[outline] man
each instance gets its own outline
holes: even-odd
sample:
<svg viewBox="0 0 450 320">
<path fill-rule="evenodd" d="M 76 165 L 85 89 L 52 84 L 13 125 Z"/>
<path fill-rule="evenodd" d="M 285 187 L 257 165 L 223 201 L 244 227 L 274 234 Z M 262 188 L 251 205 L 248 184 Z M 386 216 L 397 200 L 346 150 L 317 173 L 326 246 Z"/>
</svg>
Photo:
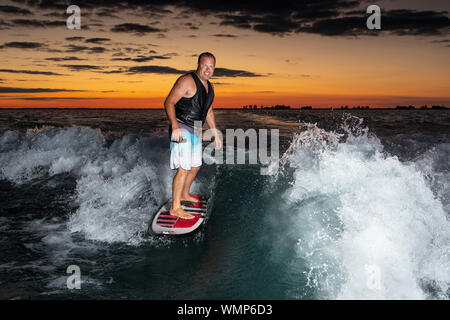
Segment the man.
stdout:
<svg viewBox="0 0 450 320">
<path fill-rule="evenodd" d="M 214 97 L 214 92 L 212 84 L 208 81 L 213 75 L 216 61 L 214 55 L 208 52 L 204 52 L 198 58 L 198 66 L 196 71 L 184 75 L 178 78 L 167 98 L 164 103 L 165 109 L 170 122 L 169 133 L 171 138 L 170 147 L 171 151 L 170 162 L 171 169 L 178 169 L 172 184 L 172 205 L 170 210 L 170 214 L 185 219 L 191 219 L 195 217 L 181 208 L 181 201 L 185 201 L 196 202 L 198 199 L 189 194 L 190 188 L 199 170 L 202 163 L 202 142 L 200 137 L 195 134 L 194 129 L 194 121 L 201 121 L 202 125 L 206 121 L 209 127 L 214 131 L 215 143 L 215 149 L 222 149 L 222 141 L 218 133 L 212 104 Z"/>
</svg>

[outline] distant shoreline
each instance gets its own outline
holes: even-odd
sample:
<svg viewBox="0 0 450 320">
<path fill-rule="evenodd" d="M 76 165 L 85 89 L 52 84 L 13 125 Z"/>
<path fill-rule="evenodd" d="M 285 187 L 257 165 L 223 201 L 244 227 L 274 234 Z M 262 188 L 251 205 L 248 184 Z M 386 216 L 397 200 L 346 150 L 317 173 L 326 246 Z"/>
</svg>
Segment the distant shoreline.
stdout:
<svg viewBox="0 0 450 320">
<path fill-rule="evenodd" d="M 397 110 L 401 111 L 406 110 L 450 110 L 450 107 L 440 106 L 438 107 L 431 107 L 423 108 L 419 107 L 415 108 L 399 108 L 395 107 L 361 108 L 340 108 L 342 107 L 334 108 L 329 107 L 327 108 L 301 108 L 279 109 L 273 109 L 269 108 L 265 109 L 250 109 L 238 108 L 218 107 L 214 107 L 215 110 L 240 110 L 248 112 L 273 111 L 284 112 L 288 112 L 293 110 L 297 111 L 298 110 L 306 111 L 315 110 L 340 110 L 344 111 L 357 110 L 361 111 L 362 110 L 366 111 L 375 110 Z M 132 108 L 128 107 L 106 108 L 97 108 L 81 107 L 77 108 L 59 107 L 17 107 L 19 108 L 11 107 L 0 107 L 1 110 L 47 110 L 51 109 L 64 110 L 164 110 L 164 108 L 152 108 L 154 107 L 146 108 Z"/>
</svg>

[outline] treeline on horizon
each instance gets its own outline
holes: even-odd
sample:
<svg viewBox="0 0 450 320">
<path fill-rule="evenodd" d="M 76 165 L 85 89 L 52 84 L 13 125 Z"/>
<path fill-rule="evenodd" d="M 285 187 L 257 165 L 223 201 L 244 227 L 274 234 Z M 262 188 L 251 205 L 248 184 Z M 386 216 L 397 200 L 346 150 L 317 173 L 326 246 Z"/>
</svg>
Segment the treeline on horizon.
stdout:
<svg viewBox="0 0 450 320">
<path fill-rule="evenodd" d="M 258 106 L 256 105 L 246 105 L 241 108 L 246 109 L 250 109 L 254 110 L 259 109 L 271 109 L 282 110 L 291 109 L 291 107 L 289 106 L 284 105 L 280 105 L 270 106 L 271 107 L 261 105 L 258 109 Z"/>
<path fill-rule="evenodd" d="M 266 106 L 260 105 L 262 106 L 252 105 L 244 105 L 241 109 L 252 110 L 264 110 L 268 109 L 275 110 L 288 110 L 292 107 L 284 105 Z M 351 110 L 349 109 L 356 110 L 363 110 L 370 109 L 370 106 L 356 106 L 352 107 L 346 106 L 337 107 L 319 108 L 314 108 L 311 106 L 304 106 L 295 109 L 302 109 L 306 110 L 313 109 L 334 109 Z M 445 106 L 434 105 L 430 107 L 424 105 L 419 108 L 422 109 L 447 109 L 447 107 Z M 406 106 L 397 105 L 395 108 L 381 108 L 384 109 L 419 109 L 412 105 Z M 375 109 L 380 109 L 379 107 Z"/>
<path fill-rule="evenodd" d="M 407 110 L 414 109 L 442 109 L 446 110 L 450 108 L 445 106 L 434 105 L 430 107 L 426 105 L 417 108 L 413 105 L 405 106 L 398 105 L 395 107 L 378 107 L 372 108 L 369 106 L 357 106 L 351 107 L 347 106 L 333 107 L 321 107 L 303 106 L 298 108 L 285 105 L 265 106 L 262 105 L 258 107 L 257 105 L 247 105 L 240 107 L 214 107 L 214 109 L 253 110 L 322 110 L 334 110 L 338 109 L 345 110 L 362 110 L 373 109 L 371 110 L 380 109 L 397 109 L 401 110 L 405 109 Z M 108 110 L 118 109 L 127 110 L 140 110 L 159 109 L 164 110 L 164 108 L 158 107 L 66 107 L 60 106 L 58 107 L 0 107 L 0 111 L 2 109 L 6 110 L 8 109 L 19 110 L 23 109 L 34 110 L 59 109 L 64 110 L 90 109 L 101 110 L 103 109 Z"/>
</svg>

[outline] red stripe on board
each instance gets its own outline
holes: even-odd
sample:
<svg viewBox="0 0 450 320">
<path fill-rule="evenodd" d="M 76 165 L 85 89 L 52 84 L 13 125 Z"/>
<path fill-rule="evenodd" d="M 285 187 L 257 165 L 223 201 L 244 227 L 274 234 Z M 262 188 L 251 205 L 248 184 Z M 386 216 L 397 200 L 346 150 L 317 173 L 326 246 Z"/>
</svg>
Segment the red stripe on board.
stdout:
<svg viewBox="0 0 450 320">
<path fill-rule="evenodd" d="M 177 219 L 178 217 L 177 216 L 169 215 L 164 215 L 160 214 L 159 217 L 168 218 Z"/>
<path fill-rule="evenodd" d="M 164 227 L 168 227 L 172 228 L 173 226 L 173 224 L 167 224 L 161 223 L 157 223 L 157 225 Z"/>
<path fill-rule="evenodd" d="M 191 219 L 181 219 L 183 218 L 178 219 L 176 223 L 173 228 L 189 228 L 195 225 L 201 217 L 201 214 L 190 213 L 195 217 Z"/>
<path fill-rule="evenodd" d="M 158 219 L 158 221 L 162 220 L 160 221 L 174 222 L 176 221 L 176 217 L 175 219 L 170 218 L 158 217 L 157 221 Z"/>
<path fill-rule="evenodd" d="M 173 225 L 175 224 L 175 221 L 160 220 L 157 220 L 157 223 L 161 223 Z"/>
</svg>

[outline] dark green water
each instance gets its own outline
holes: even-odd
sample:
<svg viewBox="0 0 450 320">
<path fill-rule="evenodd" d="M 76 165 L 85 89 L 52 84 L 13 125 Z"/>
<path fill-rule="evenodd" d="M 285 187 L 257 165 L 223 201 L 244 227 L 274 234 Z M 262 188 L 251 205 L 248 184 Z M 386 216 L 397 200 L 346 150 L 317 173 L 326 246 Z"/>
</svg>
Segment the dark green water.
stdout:
<svg viewBox="0 0 450 320">
<path fill-rule="evenodd" d="M 203 165 L 193 188 L 194 192 L 211 196 L 209 221 L 200 232 L 190 237 L 150 237 L 145 233 L 150 215 L 170 196 L 170 185 L 173 174 L 168 167 L 168 143 L 165 136 L 131 134 L 119 137 L 104 135 L 88 127 L 51 128 L 28 136 L 19 130 L 4 130 L 0 136 L 1 168 L 0 191 L 0 299 L 279 299 L 448 299 L 450 279 L 449 164 L 450 146 L 447 132 L 436 137 L 430 129 L 419 134 L 409 127 L 391 137 L 383 125 L 392 124 L 392 119 L 376 121 L 381 132 L 366 131 L 357 118 L 352 118 L 352 124 L 344 123 L 340 132 L 312 129 L 292 138 L 290 151 L 283 158 L 278 176 L 260 175 L 260 165 Z M 67 289 L 67 267 L 77 265 L 81 273 L 81 289 Z M 443 127 L 441 116 L 434 121 Z M 347 132 L 347 138 L 339 138 L 341 132 Z"/>
<path fill-rule="evenodd" d="M 32 188 L 28 185 L 16 187 L 3 183 L 3 197 L 13 189 L 17 195 L 29 193 L 34 198 L 51 204 L 46 208 L 40 208 L 40 213 L 35 212 L 32 203 L 26 204 L 29 208 L 28 219 L 40 221 L 35 230 L 23 230 L 8 234 L 3 244 L 9 243 L 9 247 L 2 251 L 5 259 L 5 253 L 17 257 L 21 251 L 26 257 L 24 263 L 40 261 L 40 265 L 19 268 L 15 279 L 3 268 L 2 281 L 16 281 L 17 291 L 8 292 L 15 298 L 88 298 L 167 299 L 289 299 L 300 293 L 303 298 L 313 297 L 312 293 L 304 293 L 305 280 L 301 273 L 302 269 L 292 270 L 287 263 L 294 258 L 292 253 L 276 251 L 271 240 L 283 231 L 270 226 L 269 221 L 274 215 L 281 216 L 280 208 L 273 204 L 278 203 L 288 181 L 272 184 L 269 177 L 259 175 L 259 165 L 248 166 L 203 167 L 198 179 L 216 191 L 211 195 L 210 218 L 205 227 L 193 236 L 177 238 L 164 236 L 149 238 L 136 246 L 85 240 L 80 233 L 68 234 L 63 226 L 68 213 L 63 207 L 59 209 L 54 197 L 71 198 L 75 181 L 64 175 L 51 177 L 56 186 L 62 180 L 67 189 L 45 187 L 38 181 Z M 77 264 L 81 271 L 81 290 L 69 290 L 64 287 L 67 276 L 66 265 Z M 44 231 L 53 232 L 55 239 L 42 245 L 42 239 L 48 236 Z M 10 224 L 10 230 L 14 228 L 20 229 L 27 222 L 22 220 L 18 225 Z M 24 242 L 36 244 L 27 250 L 20 245 Z M 11 211 L 15 200 L 2 207 Z M 46 210 L 54 212 L 53 216 L 46 215 Z M 52 265 L 47 272 L 45 265 Z M 46 250 L 56 250 L 49 254 Z M 22 262 L 16 261 L 17 267 Z"/>
</svg>

